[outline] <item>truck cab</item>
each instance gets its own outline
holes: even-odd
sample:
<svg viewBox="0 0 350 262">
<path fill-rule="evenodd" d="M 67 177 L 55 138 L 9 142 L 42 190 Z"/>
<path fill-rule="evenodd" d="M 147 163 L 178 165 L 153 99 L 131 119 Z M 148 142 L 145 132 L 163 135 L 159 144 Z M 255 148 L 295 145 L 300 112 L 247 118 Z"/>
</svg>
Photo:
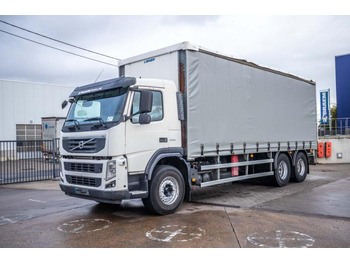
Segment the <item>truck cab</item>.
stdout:
<svg viewBox="0 0 350 262">
<path fill-rule="evenodd" d="M 139 198 L 147 198 L 149 176 L 154 168 L 152 159 L 156 160 L 160 152 L 171 152 L 181 151 L 181 126 L 178 114 L 176 96 L 176 85 L 171 81 L 148 79 L 139 79 L 128 77 L 121 77 L 77 88 L 70 96 L 71 107 L 61 133 L 60 148 L 61 160 L 60 187 L 68 195 L 108 203 L 120 203 L 122 199 Z M 169 185 L 165 184 L 168 190 L 174 191 Z"/>
</svg>

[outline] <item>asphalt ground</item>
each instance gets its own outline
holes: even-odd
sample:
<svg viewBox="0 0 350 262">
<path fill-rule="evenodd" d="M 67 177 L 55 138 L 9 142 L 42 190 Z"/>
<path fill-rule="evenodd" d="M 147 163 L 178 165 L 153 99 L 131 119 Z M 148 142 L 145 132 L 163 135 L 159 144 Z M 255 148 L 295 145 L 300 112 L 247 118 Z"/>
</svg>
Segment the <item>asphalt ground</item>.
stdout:
<svg viewBox="0 0 350 262">
<path fill-rule="evenodd" d="M 228 184 L 196 190 L 192 195 L 192 202 L 183 204 L 175 214 L 164 216 L 156 216 L 147 212 L 144 208 L 140 200 L 128 200 L 119 205 L 104 205 L 94 202 L 66 196 L 58 187 L 58 181 L 46 181 L 0 186 L 0 247 L 10 248 L 15 247 L 37 248 L 50 247 L 64 247 L 167 248 L 177 247 L 184 248 L 258 248 L 271 247 L 346 248 L 350 247 L 350 164 L 341 165 L 323 165 L 311 166 L 311 172 L 303 183 L 292 183 L 282 188 L 267 186 L 263 180 L 257 180 Z"/>
</svg>

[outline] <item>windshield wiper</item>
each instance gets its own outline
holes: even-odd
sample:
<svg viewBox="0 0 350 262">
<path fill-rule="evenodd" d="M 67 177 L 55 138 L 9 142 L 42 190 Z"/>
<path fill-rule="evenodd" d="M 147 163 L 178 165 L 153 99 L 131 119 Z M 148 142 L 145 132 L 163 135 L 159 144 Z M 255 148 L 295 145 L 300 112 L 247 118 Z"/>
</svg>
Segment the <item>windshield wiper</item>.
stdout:
<svg viewBox="0 0 350 262">
<path fill-rule="evenodd" d="M 93 117 L 91 118 L 85 119 L 84 122 L 89 121 L 98 121 L 100 122 L 98 126 L 102 126 L 101 125 L 105 127 L 105 123 L 103 119 L 100 117 Z"/>
<path fill-rule="evenodd" d="M 69 119 L 64 122 L 74 122 L 74 126 L 68 126 L 68 128 L 76 128 L 80 125 L 79 121 L 78 121 L 75 119 Z"/>
</svg>

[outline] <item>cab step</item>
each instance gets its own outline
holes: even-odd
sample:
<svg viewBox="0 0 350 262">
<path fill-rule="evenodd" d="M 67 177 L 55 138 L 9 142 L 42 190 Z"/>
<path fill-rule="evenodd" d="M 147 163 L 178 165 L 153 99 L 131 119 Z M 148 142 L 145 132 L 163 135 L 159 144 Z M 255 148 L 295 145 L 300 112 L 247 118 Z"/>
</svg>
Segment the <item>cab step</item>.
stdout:
<svg viewBox="0 0 350 262">
<path fill-rule="evenodd" d="M 136 190 L 134 191 L 130 191 L 131 197 L 132 198 L 143 198 L 148 196 L 148 191 L 140 191 Z"/>
</svg>

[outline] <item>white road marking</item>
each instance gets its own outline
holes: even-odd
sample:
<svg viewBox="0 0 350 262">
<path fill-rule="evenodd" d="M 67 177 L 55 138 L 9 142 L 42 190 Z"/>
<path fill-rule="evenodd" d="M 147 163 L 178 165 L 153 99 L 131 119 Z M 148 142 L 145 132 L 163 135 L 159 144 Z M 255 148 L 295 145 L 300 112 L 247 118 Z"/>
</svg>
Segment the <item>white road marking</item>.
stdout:
<svg viewBox="0 0 350 262">
<path fill-rule="evenodd" d="M 200 238 L 204 235 L 205 231 L 204 229 L 198 228 L 185 226 L 173 225 L 169 225 L 165 226 L 160 227 L 162 228 L 157 229 L 153 229 L 149 231 L 146 233 L 146 237 L 147 237 L 152 240 L 164 242 L 184 242 L 189 241 Z M 193 231 L 194 233 L 189 232 L 189 231 Z"/>
<path fill-rule="evenodd" d="M 0 216 L 0 227 L 1 225 L 10 224 L 17 223 L 17 222 L 25 220 L 32 218 L 32 216 L 21 214 L 14 214 L 16 215 Z"/>
<path fill-rule="evenodd" d="M 109 220 L 101 219 L 79 219 L 81 220 L 76 220 L 65 223 L 57 227 L 57 230 L 66 233 L 76 233 L 74 234 L 81 233 L 87 233 L 99 231 L 105 229 L 109 227 L 111 223 Z"/>
<path fill-rule="evenodd" d="M 28 199 L 29 201 L 43 203 L 47 203 L 47 202 L 39 200 L 32 199 Z"/>
<path fill-rule="evenodd" d="M 275 247 L 284 248 L 305 248 L 313 246 L 315 242 L 315 239 L 308 235 L 303 233 L 292 231 L 285 231 L 277 230 L 275 231 L 270 231 L 256 232 L 248 236 L 247 239 L 250 243 L 260 247 L 264 247 L 277 248 Z"/>
</svg>

